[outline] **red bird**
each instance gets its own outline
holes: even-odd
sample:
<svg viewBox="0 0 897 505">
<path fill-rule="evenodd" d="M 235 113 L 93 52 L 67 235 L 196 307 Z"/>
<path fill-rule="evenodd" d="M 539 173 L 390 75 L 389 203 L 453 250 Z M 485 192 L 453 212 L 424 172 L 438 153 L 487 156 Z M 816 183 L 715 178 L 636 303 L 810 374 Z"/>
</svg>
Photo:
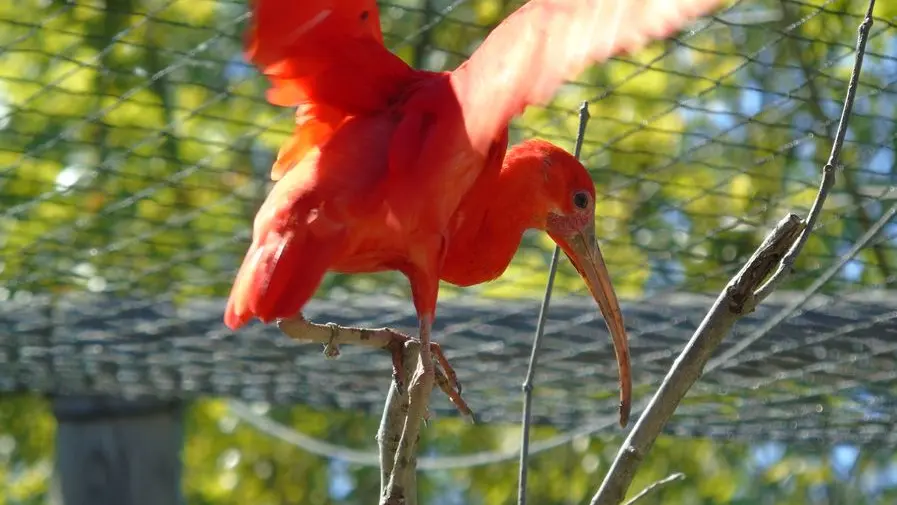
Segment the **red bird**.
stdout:
<svg viewBox="0 0 897 505">
<path fill-rule="evenodd" d="M 413 69 L 384 47 L 375 0 L 255 0 L 247 42 L 246 55 L 271 80 L 267 98 L 274 105 L 298 107 L 295 133 L 281 148 L 271 174 L 276 183 L 255 218 L 252 242 L 236 277 L 226 309 L 225 324 L 235 330 L 255 317 L 266 323 L 299 316 L 327 271 L 355 274 L 397 269 L 408 278 L 418 317 L 424 380 L 432 380 L 430 332 L 435 315 L 440 279 L 463 287 L 497 278 L 506 269 L 526 228 L 545 230 L 568 256 L 594 296 L 610 330 L 620 371 L 622 425 L 629 415 L 630 389 L 628 344 L 622 316 L 594 234 L 595 186 L 582 165 L 562 149 L 543 141 L 524 142 L 507 152 L 509 121 L 530 105 L 545 104 L 565 79 L 574 77 L 588 65 L 640 48 L 652 39 L 665 38 L 689 20 L 711 11 L 721 0 L 531 0 L 503 21 L 465 62 L 451 72 L 428 72 Z M 448 366 L 437 346 L 431 347 L 444 367 Z"/>
</svg>

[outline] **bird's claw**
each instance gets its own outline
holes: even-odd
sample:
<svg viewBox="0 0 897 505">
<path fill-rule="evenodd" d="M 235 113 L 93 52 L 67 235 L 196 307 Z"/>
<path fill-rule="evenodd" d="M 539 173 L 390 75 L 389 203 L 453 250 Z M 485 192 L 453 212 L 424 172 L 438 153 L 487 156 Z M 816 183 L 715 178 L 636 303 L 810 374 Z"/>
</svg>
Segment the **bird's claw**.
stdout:
<svg viewBox="0 0 897 505">
<path fill-rule="evenodd" d="M 430 347 L 434 361 L 438 366 L 434 367 L 434 377 L 435 383 L 448 397 L 462 415 L 468 418 L 473 418 L 473 414 L 469 407 L 461 396 L 461 385 L 453 368 L 445 357 L 439 344 L 431 342 Z M 405 395 L 405 376 L 403 364 L 403 357 L 404 341 L 397 341 L 388 347 L 391 353 L 393 365 L 393 378 L 399 395 Z"/>
<path fill-rule="evenodd" d="M 434 377 L 435 383 L 448 397 L 462 415 L 468 418 L 473 418 L 473 413 L 462 397 L 460 385 L 454 375 L 454 371 L 447 362 L 443 356 L 440 362 L 441 367 L 434 367 Z M 441 350 L 437 351 L 431 347 L 434 353 L 441 356 Z M 454 385 L 451 381 L 454 376 Z"/>
</svg>

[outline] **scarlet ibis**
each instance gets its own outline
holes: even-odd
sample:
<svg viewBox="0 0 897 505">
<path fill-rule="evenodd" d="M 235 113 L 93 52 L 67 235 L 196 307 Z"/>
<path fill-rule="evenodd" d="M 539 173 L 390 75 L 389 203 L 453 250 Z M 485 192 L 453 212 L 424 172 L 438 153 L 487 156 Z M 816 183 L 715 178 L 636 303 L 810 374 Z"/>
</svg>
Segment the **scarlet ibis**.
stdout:
<svg viewBox="0 0 897 505">
<path fill-rule="evenodd" d="M 271 174 L 276 183 L 255 217 L 251 244 L 237 274 L 226 309 L 225 324 L 235 330 L 255 317 L 265 323 L 299 316 L 327 272 L 358 273 L 397 270 L 408 278 L 418 319 L 423 378 L 432 380 L 431 348 L 450 377 L 454 377 L 438 346 L 430 343 L 440 279 L 463 287 L 494 279 L 506 269 L 525 229 L 543 229 L 562 248 L 586 283 L 608 324 L 620 371 L 622 425 L 628 419 L 631 387 L 627 336 L 618 303 L 595 236 L 595 188 L 585 168 L 569 154 L 551 143 L 533 139 L 508 150 L 508 122 L 530 105 L 544 104 L 563 82 L 593 63 L 640 48 L 651 39 L 665 38 L 689 20 L 711 11 L 721 0 L 532 0 L 514 12 L 489 34 L 468 60 L 449 73 L 414 70 L 384 46 L 375 0 L 255 0 L 245 54 L 270 79 L 269 103 L 297 108 L 296 130 L 281 148 Z"/>
</svg>

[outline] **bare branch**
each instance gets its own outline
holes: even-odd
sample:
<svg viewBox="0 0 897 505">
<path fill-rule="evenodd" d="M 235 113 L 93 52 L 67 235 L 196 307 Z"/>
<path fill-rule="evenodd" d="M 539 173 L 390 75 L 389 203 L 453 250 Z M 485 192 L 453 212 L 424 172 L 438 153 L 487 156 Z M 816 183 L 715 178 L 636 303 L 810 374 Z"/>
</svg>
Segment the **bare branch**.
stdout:
<svg viewBox="0 0 897 505">
<path fill-rule="evenodd" d="M 805 223 L 805 229 L 792 248 L 785 257 L 779 267 L 766 284 L 757 291 L 757 296 L 762 299 L 771 294 L 790 272 L 795 261 L 804 246 L 818 219 L 825 201 L 835 181 L 835 171 L 840 163 L 840 156 L 847 130 L 847 124 L 851 114 L 854 102 L 869 32 L 873 23 L 872 13 L 874 9 L 875 0 L 870 0 L 865 18 L 859 27 L 855 61 L 850 78 L 841 114 L 829 158 L 823 169 L 823 174 L 819 190 Z"/>
<path fill-rule="evenodd" d="M 819 141 L 832 140 L 835 121 L 829 118 L 822 107 L 823 97 L 813 75 L 824 75 L 822 71 L 814 66 L 813 62 L 807 56 L 807 52 L 802 50 L 797 39 L 787 39 L 786 46 L 800 66 L 805 79 L 809 97 L 807 104 L 809 112 L 813 117 L 824 129 L 825 136 L 819 136 Z M 845 189 L 850 198 L 861 228 L 867 233 L 873 226 L 872 219 L 862 202 L 859 188 L 854 175 L 851 171 L 844 170 L 841 174 Z M 882 244 L 876 243 L 871 245 L 872 252 L 883 278 L 891 278 L 893 270 L 887 257 L 886 251 Z M 781 0 L 783 12 L 785 13 L 787 25 L 798 20 L 797 6 L 789 6 L 785 0 Z"/>
<path fill-rule="evenodd" d="M 834 183 L 835 168 L 838 164 L 855 95 L 867 39 L 872 23 L 874 0 L 870 0 L 866 16 L 859 28 L 855 62 L 841 116 L 829 159 L 824 168 L 819 190 L 807 219 L 802 221 L 794 214 L 787 215 L 767 237 L 746 264 L 724 289 L 676 361 L 623 444 L 601 486 L 591 501 L 591 505 L 617 505 L 622 502 L 639 465 L 687 392 L 699 377 L 713 352 L 734 324 L 741 316 L 754 310 L 761 301 L 771 294 L 789 273 L 817 220 L 827 196 Z"/>
<path fill-rule="evenodd" d="M 638 467 L 682 399 L 701 374 L 703 367 L 736 320 L 753 309 L 757 298 L 752 295 L 757 286 L 769 275 L 792 245 L 802 228 L 800 220 L 796 215 L 790 214 L 780 222 L 737 275 L 732 279 L 720 295 L 676 361 L 623 444 L 600 488 L 591 501 L 591 505 L 616 505 L 622 502 Z"/>
<path fill-rule="evenodd" d="M 675 473 L 665 478 L 657 481 L 649 485 L 630 500 L 624 505 L 633 505 L 640 500 L 658 488 L 669 483 L 685 479 L 685 474 L 681 473 Z"/>
<path fill-rule="evenodd" d="M 834 185 L 835 169 L 839 162 L 841 150 L 846 132 L 846 124 L 853 105 L 858 80 L 861 69 L 867 39 L 872 23 L 872 13 L 875 1 L 871 0 L 865 18 L 859 28 L 856 57 L 839 123 L 828 162 L 823 169 L 823 177 L 820 188 L 807 219 L 805 228 L 797 243 L 783 260 L 776 273 L 756 292 L 756 297 L 763 300 L 773 292 L 791 270 L 793 264 L 814 226 L 829 190 Z M 709 366 L 713 369 L 741 352 L 772 329 L 805 303 L 809 299 L 809 295 L 804 299 L 793 302 L 751 335 L 737 343 L 715 359 Z M 818 278 L 806 292 L 811 294 L 821 288 L 823 284 L 841 268 L 837 266 L 838 270 L 831 270 Z M 880 221 L 871 226 L 857 244 L 866 245 L 885 223 Z M 860 250 L 856 248 L 849 256 L 857 254 Z"/>
<path fill-rule="evenodd" d="M 392 350 L 412 339 L 408 336 L 389 328 L 368 329 L 357 327 L 342 326 L 331 323 L 322 324 L 311 322 L 300 316 L 295 318 L 279 320 L 276 325 L 284 334 L 294 340 L 306 342 L 316 342 L 325 344 L 325 354 L 329 357 L 335 357 L 339 355 L 339 345 L 344 344 L 359 345 L 372 348 Z"/>
</svg>

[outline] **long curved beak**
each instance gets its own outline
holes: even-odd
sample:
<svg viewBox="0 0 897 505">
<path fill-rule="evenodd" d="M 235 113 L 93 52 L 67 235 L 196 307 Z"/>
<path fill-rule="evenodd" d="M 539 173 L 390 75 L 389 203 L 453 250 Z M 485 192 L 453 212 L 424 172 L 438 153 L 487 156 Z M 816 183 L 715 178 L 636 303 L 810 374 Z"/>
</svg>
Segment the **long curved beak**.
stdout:
<svg viewBox="0 0 897 505">
<path fill-rule="evenodd" d="M 631 407 L 631 372 L 628 339 L 620 307 L 605 263 L 596 239 L 593 219 L 581 230 L 565 237 L 551 236 L 568 257 L 586 284 L 590 292 L 597 303 L 610 332 L 619 369 L 620 391 L 620 426 L 625 427 L 629 419 Z"/>
</svg>

